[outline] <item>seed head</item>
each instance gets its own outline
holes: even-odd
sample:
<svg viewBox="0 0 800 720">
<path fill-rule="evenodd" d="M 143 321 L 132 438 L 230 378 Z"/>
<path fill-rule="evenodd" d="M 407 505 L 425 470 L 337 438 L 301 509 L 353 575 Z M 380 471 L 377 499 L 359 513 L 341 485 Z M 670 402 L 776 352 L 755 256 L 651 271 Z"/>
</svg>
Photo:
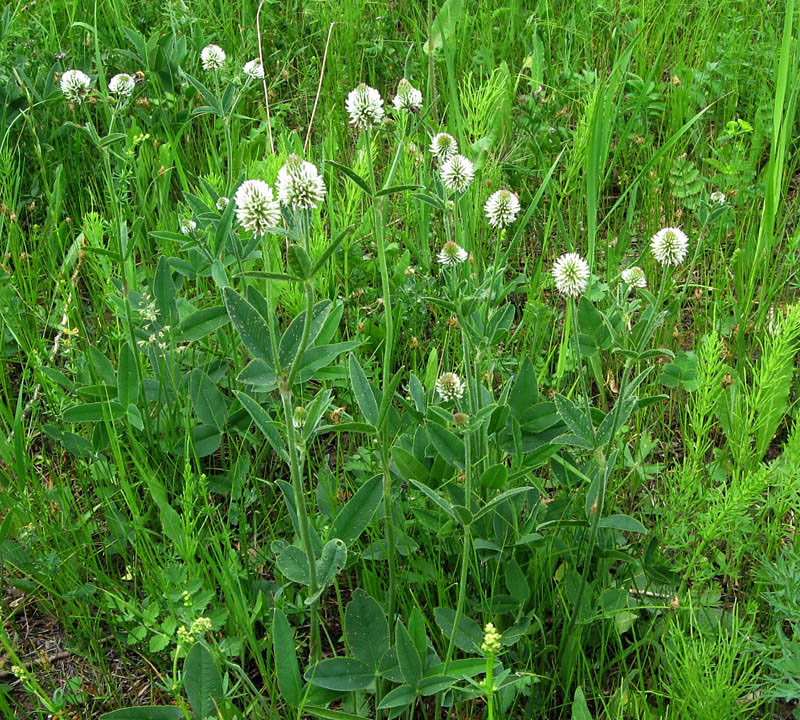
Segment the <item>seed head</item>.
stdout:
<svg viewBox="0 0 800 720">
<path fill-rule="evenodd" d="M 71 69 L 64 72 L 61 77 L 60 84 L 60 88 L 68 101 L 80 104 L 88 94 L 91 88 L 92 82 L 91 78 L 80 70 Z"/>
<path fill-rule="evenodd" d="M 510 191 L 505 189 L 496 191 L 487 200 L 484 207 L 485 213 L 489 223 L 494 228 L 501 229 L 506 227 L 515 221 L 520 209 L 520 204 L 516 195 Z"/>
<path fill-rule="evenodd" d="M 346 102 L 346 109 L 350 118 L 350 124 L 361 131 L 381 123 L 384 117 L 383 101 L 378 91 L 362 83 L 349 93 Z"/>
<path fill-rule="evenodd" d="M 453 266 L 465 262 L 468 258 L 468 254 L 463 248 L 453 241 L 447 241 L 437 255 L 437 259 L 442 265 L 449 266 Z"/>
<path fill-rule="evenodd" d="M 281 204 L 296 209 L 314 209 L 323 201 L 326 191 L 324 180 L 319 174 L 317 168 L 311 163 L 303 160 L 298 156 L 293 154 L 288 157 L 287 161 L 279 171 L 276 182 L 276 187 L 278 198 Z"/>
<path fill-rule="evenodd" d="M 651 251 L 655 259 L 662 265 L 676 265 L 683 261 L 687 253 L 688 244 L 689 240 L 685 233 L 679 228 L 668 227 L 660 230 L 651 238 Z"/>
<path fill-rule="evenodd" d="M 393 100 L 393 105 L 397 111 L 419 112 L 423 102 L 423 98 L 421 93 L 418 89 L 414 88 L 406 78 L 402 78 L 398 85 L 397 93 Z"/>
<path fill-rule="evenodd" d="M 133 92 L 135 88 L 135 79 L 131 75 L 124 73 L 113 75 L 108 84 L 109 91 L 120 99 L 127 99 Z"/>
<path fill-rule="evenodd" d="M 201 50 L 201 61 L 203 69 L 209 71 L 215 71 L 221 69 L 225 61 L 226 57 L 224 50 L 218 46 L 213 44 L 209 44 Z"/>
<path fill-rule="evenodd" d="M 589 266 L 583 258 L 575 253 L 566 253 L 558 258 L 553 267 L 551 273 L 555 280 L 557 290 L 567 296 L 576 297 L 585 291 L 590 273 Z"/>
<path fill-rule="evenodd" d="M 237 190 L 234 197 L 237 206 L 236 211 L 238 221 L 246 230 L 258 235 L 263 235 L 271 228 L 276 227 L 280 220 L 280 207 L 278 201 L 274 197 L 273 190 L 266 182 L 259 180 L 246 180 Z"/>
<path fill-rule="evenodd" d="M 443 163 L 440 169 L 440 176 L 445 187 L 452 192 L 463 193 L 469 186 L 474 178 L 474 166 L 465 156 L 456 154 Z"/>
<path fill-rule="evenodd" d="M 189 218 L 180 218 L 180 231 L 185 235 L 189 235 L 193 233 L 196 229 L 196 222 Z"/>
<path fill-rule="evenodd" d="M 634 266 L 621 272 L 621 279 L 631 287 L 635 287 L 644 288 L 648 286 L 644 272 L 641 267 Z"/>
<path fill-rule="evenodd" d="M 450 372 L 446 372 L 438 378 L 435 384 L 435 389 L 444 401 L 459 399 L 463 397 L 466 387 L 456 373 Z"/>
<path fill-rule="evenodd" d="M 440 132 L 432 138 L 431 144 L 429 150 L 437 159 L 442 164 L 458 153 L 458 144 L 454 137 L 449 134 L 444 132 Z"/>
<path fill-rule="evenodd" d="M 255 79 L 260 79 L 264 78 L 264 69 L 259 59 L 254 59 L 247 62 L 243 67 L 243 71 L 248 78 Z"/>
</svg>

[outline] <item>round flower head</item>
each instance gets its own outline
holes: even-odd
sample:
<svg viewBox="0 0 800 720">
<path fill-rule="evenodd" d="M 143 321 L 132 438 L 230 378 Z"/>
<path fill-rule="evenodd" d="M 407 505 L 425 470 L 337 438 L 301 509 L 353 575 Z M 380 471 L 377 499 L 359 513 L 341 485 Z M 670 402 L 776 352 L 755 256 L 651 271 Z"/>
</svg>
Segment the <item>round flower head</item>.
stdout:
<svg viewBox="0 0 800 720">
<path fill-rule="evenodd" d="M 462 155 L 454 155 L 444 162 L 440 169 L 440 176 L 446 188 L 451 191 L 462 193 L 468 188 L 474 178 L 474 169 L 473 165 L 467 158 Z"/>
<path fill-rule="evenodd" d="M 180 231 L 185 235 L 189 235 L 193 233 L 196 229 L 196 223 L 192 219 L 186 218 L 181 218 L 180 223 Z"/>
<path fill-rule="evenodd" d="M 421 108 L 423 100 L 422 94 L 418 89 L 414 88 L 406 78 L 402 78 L 398 85 L 397 93 L 393 100 L 393 105 L 397 111 L 402 111 L 419 112 Z"/>
<path fill-rule="evenodd" d="M 255 59 L 246 63 L 243 67 L 243 71 L 248 78 L 256 79 L 260 79 L 264 78 L 264 69 L 259 59 Z"/>
<path fill-rule="evenodd" d="M 377 90 L 362 83 L 348 94 L 346 101 L 346 109 L 350 117 L 350 124 L 362 131 L 374 125 L 381 123 L 384 117 L 383 100 Z"/>
<path fill-rule="evenodd" d="M 236 213 L 238 221 L 245 229 L 258 235 L 262 235 L 272 228 L 277 226 L 280 220 L 280 207 L 278 201 L 274 199 L 273 189 L 265 182 L 260 180 L 246 180 L 237 190 L 234 197 L 236 204 Z"/>
<path fill-rule="evenodd" d="M 224 50 L 218 46 L 213 44 L 209 44 L 201 50 L 201 60 L 203 69 L 209 71 L 215 71 L 221 69 L 225 61 L 226 57 Z"/>
<path fill-rule="evenodd" d="M 90 90 L 92 82 L 91 78 L 80 70 L 71 69 L 64 72 L 61 77 L 60 83 L 60 87 L 67 100 L 71 102 L 80 103 L 86 96 Z"/>
<path fill-rule="evenodd" d="M 130 96 L 133 92 L 135 88 L 135 80 L 131 75 L 124 73 L 114 75 L 109 81 L 108 86 L 109 91 L 120 99 L 124 99 Z"/>
<path fill-rule="evenodd" d="M 319 174 L 317 169 L 312 163 L 305 161 L 293 154 L 288 157 L 287 161 L 279 171 L 276 182 L 276 189 L 280 203 L 298 209 L 312 209 L 318 207 L 324 198 L 326 191 L 324 180 Z"/>
<path fill-rule="evenodd" d="M 724 205 L 726 201 L 726 195 L 720 191 L 715 191 L 710 194 L 710 198 L 711 202 L 716 204 L 720 206 Z"/>
<path fill-rule="evenodd" d="M 667 227 L 660 230 L 651 238 L 651 251 L 656 260 L 663 265 L 676 265 L 683 261 L 686 255 L 689 241 L 685 233 L 678 228 Z"/>
<path fill-rule="evenodd" d="M 446 266 L 453 266 L 465 262 L 468 258 L 468 254 L 463 248 L 453 241 L 447 241 L 437 255 L 437 258 L 440 263 Z"/>
<path fill-rule="evenodd" d="M 583 258 L 575 253 L 568 253 L 559 257 L 552 268 L 551 273 L 554 278 L 558 291 L 567 296 L 576 297 L 585 291 L 590 273 L 589 266 Z"/>
<path fill-rule="evenodd" d="M 431 141 L 430 150 L 440 163 L 444 163 L 458 153 L 458 144 L 454 137 L 445 132 L 441 132 L 434 136 Z"/>
<path fill-rule="evenodd" d="M 495 228 L 501 229 L 506 227 L 515 221 L 520 209 L 520 204 L 516 195 L 508 190 L 498 190 L 489 197 L 486 202 L 484 208 L 486 216 L 490 225 Z"/>
<path fill-rule="evenodd" d="M 484 637 L 481 649 L 486 655 L 494 655 L 499 654 L 502 648 L 501 643 L 501 635 L 496 629 L 493 623 L 489 622 L 484 626 Z"/>
<path fill-rule="evenodd" d="M 223 212 L 227 207 L 229 203 L 229 198 L 225 196 L 219 196 L 215 204 L 216 209 L 220 212 Z"/>
<path fill-rule="evenodd" d="M 647 284 L 646 278 L 644 272 L 641 267 L 634 266 L 621 272 L 621 279 L 630 286 L 633 287 L 645 288 Z"/>
<path fill-rule="evenodd" d="M 465 385 L 461 380 L 456 373 L 450 372 L 446 372 L 437 379 L 435 385 L 436 390 L 444 401 L 459 399 L 463 397 L 465 390 Z"/>
</svg>

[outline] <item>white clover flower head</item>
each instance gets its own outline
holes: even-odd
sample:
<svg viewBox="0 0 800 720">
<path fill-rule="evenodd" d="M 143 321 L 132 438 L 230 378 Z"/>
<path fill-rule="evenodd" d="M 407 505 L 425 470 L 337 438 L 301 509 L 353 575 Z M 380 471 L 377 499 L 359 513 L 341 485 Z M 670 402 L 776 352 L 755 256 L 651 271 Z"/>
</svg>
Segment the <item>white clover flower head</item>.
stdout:
<svg viewBox="0 0 800 720">
<path fill-rule="evenodd" d="M 589 266 L 581 256 L 575 253 L 566 253 L 559 257 L 552 268 L 551 273 L 555 280 L 557 290 L 563 294 L 575 298 L 585 291 L 590 273 Z"/>
<path fill-rule="evenodd" d="M 444 163 L 458 153 L 458 144 L 455 138 L 451 135 L 445 132 L 440 132 L 432 138 L 429 150 L 436 158 L 440 163 Z"/>
<path fill-rule="evenodd" d="M 135 79 L 130 75 L 126 73 L 115 74 L 109 81 L 108 86 L 109 91 L 120 99 L 126 99 L 132 94 L 135 88 Z"/>
<path fill-rule="evenodd" d="M 246 230 L 258 235 L 263 235 L 270 229 L 278 226 L 281 217 L 279 203 L 274 197 L 273 190 L 266 182 L 259 180 L 247 180 L 240 185 L 235 194 L 234 199 L 236 203 L 236 213 L 238 221 Z"/>
<path fill-rule="evenodd" d="M 259 59 L 254 59 L 247 62 L 243 67 L 243 71 L 248 78 L 255 79 L 263 79 L 265 75 L 263 65 Z"/>
<path fill-rule="evenodd" d="M 281 204 L 296 209 L 313 209 L 318 207 L 324 199 L 326 192 L 324 180 L 312 163 L 302 160 L 299 156 L 292 154 L 278 172 L 276 187 L 278 198 Z"/>
<path fill-rule="evenodd" d="M 442 181 L 446 188 L 452 192 L 464 193 L 474 179 L 474 166 L 465 156 L 456 154 L 443 163 L 440 169 L 440 176 Z"/>
<path fill-rule="evenodd" d="M 180 231 L 185 235 L 189 235 L 193 233 L 196 229 L 196 222 L 189 218 L 180 218 Z"/>
<path fill-rule="evenodd" d="M 468 258 L 468 254 L 463 248 L 453 241 L 447 241 L 437 255 L 437 259 L 442 265 L 449 266 L 454 266 L 465 262 Z"/>
<path fill-rule="evenodd" d="M 223 212 L 227 207 L 230 201 L 228 197 L 224 196 L 219 196 L 215 204 L 216 209 L 220 212 Z"/>
<path fill-rule="evenodd" d="M 689 239 L 681 229 L 672 227 L 667 227 L 660 230 L 652 236 L 650 244 L 652 254 L 657 261 L 663 265 L 676 265 L 683 261 L 686 257 Z"/>
<path fill-rule="evenodd" d="M 222 48 L 214 44 L 209 44 L 202 49 L 201 54 L 201 61 L 203 69 L 207 71 L 215 71 L 221 69 L 226 59 L 226 54 Z"/>
<path fill-rule="evenodd" d="M 497 191 L 490 196 L 485 203 L 484 210 L 489 223 L 494 228 L 501 229 L 506 227 L 515 221 L 520 209 L 520 204 L 516 195 L 509 190 L 503 189 Z"/>
<path fill-rule="evenodd" d="M 726 195 L 720 191 L 715 191 L 710 194 L 710 198 L 711 202 L 716 204 L 720 206 L 724 205 L 726 201 Z"/>
<path fill-rule="evenodd" d="M 383 101 L 378 91 L 362 83 L 348 94 L 346 101 L 346 109 L 350 118 L 350 124 L 360 130 L 364 130 L 382 122 L 384 117 Z"/>
<path fill-rule="evenodd" d="M 493 624 L 490 622 L 485 625 L 483 642 L 481 646 L 481 651 L 488 655 L 497 655 L 501 650 L 501 636 Z"/>
<path fill-rule="evenodd" d="M 402 78 L 398 85 L 397 93 L 393 100 L 393 105 L 397 111 L 407 111 L 416 113 L 420 111 L 423 101 L 422 93 L 418 89 L 414 88 L 406 78 Z"/>
<path fill-rule="evenodd" d="M 74 69 L 70 69 L 63 73 L 60 80 L 60 89 L 68 101 L 76 103 L 81 103 L 88 94 L 91 88 L 92 82 L 91 78 L 80 70 Z"/>
<path fill-rule="evenodd" d="M 462 398 L 465 392 L 466 386 L 456 373 L 452 372 L 446 372 L 437 379 L 435 384 L 435 388 L 443 401 L 448 401 Z"/>
<path fill-rule="evenodd" d="M 627 284 L 632 287 L 645 288 L 647 287 L 647 283 L 645 274 L 641 267 L 637 266 L 633 266 L 633 267 L 626 269 L 621 272 L 621 279 Z"/>
</svg>

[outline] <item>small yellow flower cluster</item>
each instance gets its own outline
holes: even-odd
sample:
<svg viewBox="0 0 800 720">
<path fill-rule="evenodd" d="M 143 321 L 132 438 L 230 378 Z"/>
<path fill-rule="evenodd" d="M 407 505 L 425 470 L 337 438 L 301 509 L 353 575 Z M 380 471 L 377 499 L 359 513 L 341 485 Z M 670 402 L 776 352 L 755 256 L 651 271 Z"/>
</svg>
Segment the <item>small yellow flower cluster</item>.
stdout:
<svg viewBox="0 0 800 720">
<path fill-rule="evenodd" d="M 480 649 L 486 654 L 497 655 L 501 649 L 501 636 L 493 624 L 490 622 L 485 625 L 484 632 L 484 639 Z"/>
</svg>

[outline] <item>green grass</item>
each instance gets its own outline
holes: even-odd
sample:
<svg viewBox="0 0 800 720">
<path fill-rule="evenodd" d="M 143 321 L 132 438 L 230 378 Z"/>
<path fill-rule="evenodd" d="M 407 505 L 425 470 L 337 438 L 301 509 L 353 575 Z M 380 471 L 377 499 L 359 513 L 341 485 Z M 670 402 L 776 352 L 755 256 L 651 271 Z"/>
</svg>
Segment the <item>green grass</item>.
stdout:
<svg viewBox="0 0 800 720">
<path fill-rule="evenodd" d="M 240 67 L 259 54 L 255 3 L 15 2 L 0 12 L 0 583 L 0 716 L 94 717 L 129 706 L 164 705 L 168 717 L 632 719 L 789 717 L 800 697 L 789 668 L 800 652 L 795 524 L 798 507 L 796 400 L 800 318 L 797 302 L 796 5 L 735 2 L 498 3 L 266 2 L 260 19 L 269 119 L 261 80 L 245 82 Z M 284 208 L 279 232 L 254 237 L 224 203 L 247 178 L 274 182 L 291 153 L 316 165 L 328 190 L 319 208 L 306 212 Z M 428 145 L 436 132 L 449 131 L 475 167 L 475 179 L 462 195 L 444 187 Z M 381 92 L 388 121 L 363 133 L 349 124 L 344 99 L 361 82 Z M 584 256 L 593 274 L 580 299 L 560 295 L 549 270 L 566 251 Z M 664 270 L 650 254 L 649 237 L 671 225 L 690 237 L 684 262 Z M 518 194 L 522 212 L 502 233 L 486 223 L 484 202 L 502 187 Z M 84 103 L 68 103 L 58 81 L 70 67 L 87 72 L 94 85 Z M 420 113 L 396 113 L 390 101 L 404 75 L 424 96 Z M 116 72 L 139 73 L 132 100 L 117 105 L 106 86 Z M 228 60 L 219 74 L 202 70 L 199 51 L 210 42 L 225 48 Z M 446 371 L 464 381 L 464 396 L 446 401 L 435 385 Z M 472 254 L 468 262 L 445 268 L 437 255 L 448 240 Z M 632 291 L 619 272 L 636 264 L 645 271 L 649 287 Z M 501 648 L 481 648 L 488 621 L 501 632 Z"/>
</svg>

